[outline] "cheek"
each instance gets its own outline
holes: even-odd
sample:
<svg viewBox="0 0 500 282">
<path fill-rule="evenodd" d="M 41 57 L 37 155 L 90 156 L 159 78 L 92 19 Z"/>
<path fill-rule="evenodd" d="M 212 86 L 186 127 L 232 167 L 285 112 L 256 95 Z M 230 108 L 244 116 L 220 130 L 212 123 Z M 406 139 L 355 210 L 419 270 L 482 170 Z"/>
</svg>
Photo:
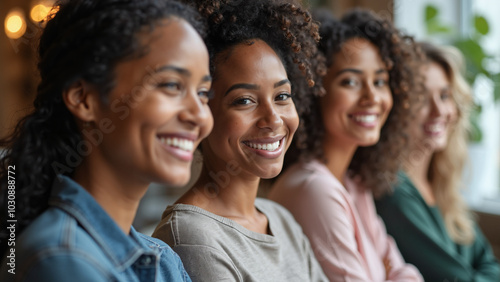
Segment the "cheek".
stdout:
<svg viewBox="0 0 500 282">
<path fill-rule="evenodd" d="M 248 122 L 249 124 L 250 118 L 244 116 L 239 114 L 228 114 L 221 111 L 218 115 L 214 116 L 214 126 L 212 131 L 211 136 L 215 135 L 214 137 L 218 139 L 236 139 L 240 137 L 249 127 Z"/>
<path fill-rule="evenodd" d="M 450 106 L 449 104 L 449 118 L 450 122 L 456 122 L 458 119 L 458 110 L 455 104 L 451 104 Z"/>
<path fill-rule="evenodd" d="M 388 113 L 389 113 L 393 106 L 393 98 L 392 94 L 389 89 L 389 91 L 384 96 L 384 102 L 387 114 Z"/>
<path fill-rule="evenodd" d="M 212 114 L 210 110 L 207 105 L 207 107 L 205 107 L 206 115 L 206 117 L 202 126 L 201 125 L 200 139 L 202 139 L 208 136 L 212 131 L 214 127 L 214 119 Z"/>
<path fill-rule="evenodd" d="M 297 129 L 300 121 L 295 107 L 293 105 L 283 116 L 284 121 L 287 125 L 290 131 L 290 134 L 293 135 Z"/>
</svg>

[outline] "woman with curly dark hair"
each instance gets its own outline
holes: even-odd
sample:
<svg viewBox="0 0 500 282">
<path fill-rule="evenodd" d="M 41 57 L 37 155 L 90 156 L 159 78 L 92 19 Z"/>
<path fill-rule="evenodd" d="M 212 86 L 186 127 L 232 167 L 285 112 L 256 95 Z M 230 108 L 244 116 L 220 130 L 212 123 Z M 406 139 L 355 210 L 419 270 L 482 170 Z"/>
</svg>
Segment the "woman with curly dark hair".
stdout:
<svg viewBox="0 0 500 282">
<path fill-rule="evenodd" d="M 185 184 L 190 176 L 190 166 L 194 148 L 211 130 L 213 120 L 207 104 L 211 82 L 208 51 L 198 31 L 202 31 L 197 12 L 177 2 L 162 0 L 72 0 L 58 2 L 56 12 L 47 22 L 39 43 L 39 68 L 41 79 L 32 114 L 22 119 L 12 137 L 1 142 L 9 148 L 1 163 L 2 221 L 2 246 L 5 253 L 0 276 L 0 281 L 190 281 L 179 258 L 164 242 L 136 232 L 132 224 L 139 202 L 152 181 L 176 185 Z"/>
<path fill-rule="evenodd" d="M 338 21 L 326 11 L 318 11 L 313 18 L 320 21 L 321 40 L 318 48 L 326 58 L 328 70 L 322 81 L 327 95 L 315 99 L 310 116 L 304 116 L 308 136 L 299 156 L 300 161 L 290 166 L 272 187 L 269 198 L 283 205 L 291 211 L 310 240 L 316 255 L 330 281 L 384 281 L 388 280 L 409 281 L 421 281 L 421 276 L 413 266 L 405 264 L 393 240 L 387 235 L 383 224 L 376 214 L 372 194 L 381 194 L 389 189 L 399 167 L 398 158 L 405 145 L 405 125 L 410 117 L 409 106 L 413 92 L 417 87 L 410 64 L 416 61 L 416 48 L 412 39 L 404 36 L 390 23 L 367 11 L 354 9 Z"/>
<path fill-rule="evenodd" d="M 317 25 L 311 21 L 310 14 L 300 6 L 286 1 L 199 0 L 193 3 L 209 23 L 207 45 L 210 54 L 214 96 L 209 105 L 214 116 L 214 130 L 202 143 L 203 165 L 200 177 L 191 189 L 174 204 L 166 209 L 153 235 L 167 242 L 181 257 L 188 273 L 194 281 L 327 281 L 305 235 L 288 211 L 274 202 L 256 197 L 260 179 L 275 177 L 281 170 L 285 153 L 299 125 L 298 111 L 303 111 L 308 95 L 319 95 L 321 87 L 313 82 L 321 73 L 321 63 L 317 63 L 316 41 L 318 37 Z"/>
</svg>

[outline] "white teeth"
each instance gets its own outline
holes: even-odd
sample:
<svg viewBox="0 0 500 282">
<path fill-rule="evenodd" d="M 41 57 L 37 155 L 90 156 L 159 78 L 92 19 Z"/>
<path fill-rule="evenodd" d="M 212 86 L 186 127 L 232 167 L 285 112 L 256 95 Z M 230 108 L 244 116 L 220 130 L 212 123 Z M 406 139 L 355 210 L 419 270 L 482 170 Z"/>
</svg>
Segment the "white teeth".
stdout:
<svg viewBox="0 0 500 282">
<path fill-rule="evenodd" d="M 247 143 L 248 146 L 255 149 L 261 150 L 274 151 L 279 148 L 280 142 L 281 141 L 277 141 L 272 143 L 259 144 L 251 143 Z"/>
<path fill-rule="evenodd" d="M 176 147 L 186 151 L 193 151 L 194 147 L 194 142 L 190 140 L 186 139 L 173 138 L 167 137 L 168 138 L 161 137 L 160 139 L 161 143 L 165 144 L 168 146 Z"/>
<path fill-rule="evenodd" d="M 427 131 L 432 132 L 430 133 L 434 133 L 441 132 L 443 129 L 444 131 L 444 125 L 440 124 L 430 124 L 432 125 L 428 125 L 425 127 Z"/>
<path fill-rule="evenodd" d="M 377 119 L 377 115 L 354 115 L 353 118 L 354 120 L 359 122 L 368 123 L 375 122 Z"/>
</svg>

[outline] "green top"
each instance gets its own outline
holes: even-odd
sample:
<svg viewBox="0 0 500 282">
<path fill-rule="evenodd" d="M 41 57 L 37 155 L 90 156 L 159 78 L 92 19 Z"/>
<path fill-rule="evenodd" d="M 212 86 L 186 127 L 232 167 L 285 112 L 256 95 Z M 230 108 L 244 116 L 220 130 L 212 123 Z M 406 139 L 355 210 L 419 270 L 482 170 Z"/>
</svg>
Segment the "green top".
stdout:
<svg viewBox="0 0 500 282">
<path fill-rule="evenodd" d="M 493 253 L 489 244 L 478 227 L 475 226 L 476 233 L 474 242 L 470 245 L 457 244 L 451 239 L 446 230 L 444 221 L 440 211 L 436 206 L 428 206 L 417 189 L 404 173 L 399 173 L 399 181 L 392 194 L 376 202 L 377 211 L 384 221 L 389 234 L 393 236 L 406 262 L 415 265 L 419 270 L 426 281 L 458 281 L 491 282 L 500 281 L 500 266 Z"/>
</svg>

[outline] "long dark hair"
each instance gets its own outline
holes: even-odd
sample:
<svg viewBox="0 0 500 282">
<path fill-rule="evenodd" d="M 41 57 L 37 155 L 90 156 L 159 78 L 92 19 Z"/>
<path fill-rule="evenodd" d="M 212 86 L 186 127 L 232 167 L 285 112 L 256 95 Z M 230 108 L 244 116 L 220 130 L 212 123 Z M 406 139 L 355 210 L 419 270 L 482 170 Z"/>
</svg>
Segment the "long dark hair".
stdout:
<svg viewBox="0 0 500 282">
<path fill-rule="evenodd" d="M 423 92 L 422 78 L 416 67 L 423 57 L 412 37 L 406 35 L 401 32 L 390 22 L 369 11 L 361 9 L 355 9 L 348 12 L 339 20 L 335 19 L 330 12 L 323 10 L 317 10 L 313 12 L 313 18 L 320 22 L 320 31 L 321 39 L 318 49 L 325 56 L 328 68 L 334 63 L 334 55 L 340 51 L 344 43 L 353 38 L 364 38 L 378 47 L 381 58 L 388 68 L 390 79 L 389 83 L 393 100 L 393 106 L 386 121 L 381 130 L 380 139 L 378 143 L 374 145 L 357 149 L 349 166 L 349 172 L 360 177 L 364 185 L 372 190 L 377 197 L 389 190 L 396 179 L 396 173 L 400 169 L 402 161 L 402 155 L 406 149 L 408 136 L 406 132 L 407 124 L 412 117 L 411 106 L 418 100 L 418 94 Z M 302 117 L 305 121 L 307 129 L 307 139 L 305 148 L 289 158 L 292 162 L 299 158 L 307 160 L 313 158 L 324 159 L 323 149 L 321 145 L 325 131 L 321 116 L 320 99 L 315 99 L 312 104 L 311 114 Z"/>
<path fill-rule="evenodd" d="M 140 45 L 137 38 L 138 33 L 152 31 L 159 20 L 175 17 L 184 19 L 203 34 L 203 26 L 196 11 L 176 2 L 168 0 L 69 0 L 59 2 L 55 5 L 54 14 L 50 15 L 40 39 L 38 51 L 39 59 L 38 68 L 41 78 L 34 104 L 34 111 L 20 121 L 11 135 L 0 141 L 0 147 L 6 147 L 6 153 L 0 161 L 1 213 L 0 239 L 2 243 L 0 253 L 3 254 L 6 248 L 7 230 L 5 225 L 9 214 L 9 191 L 14 186 L 8 186 L 8 166 L 15 166 L 15 218 L 17 222 L 16 233 L 20 233 L 31 221 L 47 209 L 52 183 L 58 173 L 71 176 L 74 169 L 79 163 L 71 154 L 82 139 L 81 133 L 73 116 L 63 102 L 62 93 L 77 81 L 82 80 L 93 86 L 99 93 L 102 101 L 106 102 L 108 94 L 114 88 L 114 68 L 118 62 L 142 55 L 145 47 Z M 11 194 L 10 200 L 14 199 Z"/>
</svg>

